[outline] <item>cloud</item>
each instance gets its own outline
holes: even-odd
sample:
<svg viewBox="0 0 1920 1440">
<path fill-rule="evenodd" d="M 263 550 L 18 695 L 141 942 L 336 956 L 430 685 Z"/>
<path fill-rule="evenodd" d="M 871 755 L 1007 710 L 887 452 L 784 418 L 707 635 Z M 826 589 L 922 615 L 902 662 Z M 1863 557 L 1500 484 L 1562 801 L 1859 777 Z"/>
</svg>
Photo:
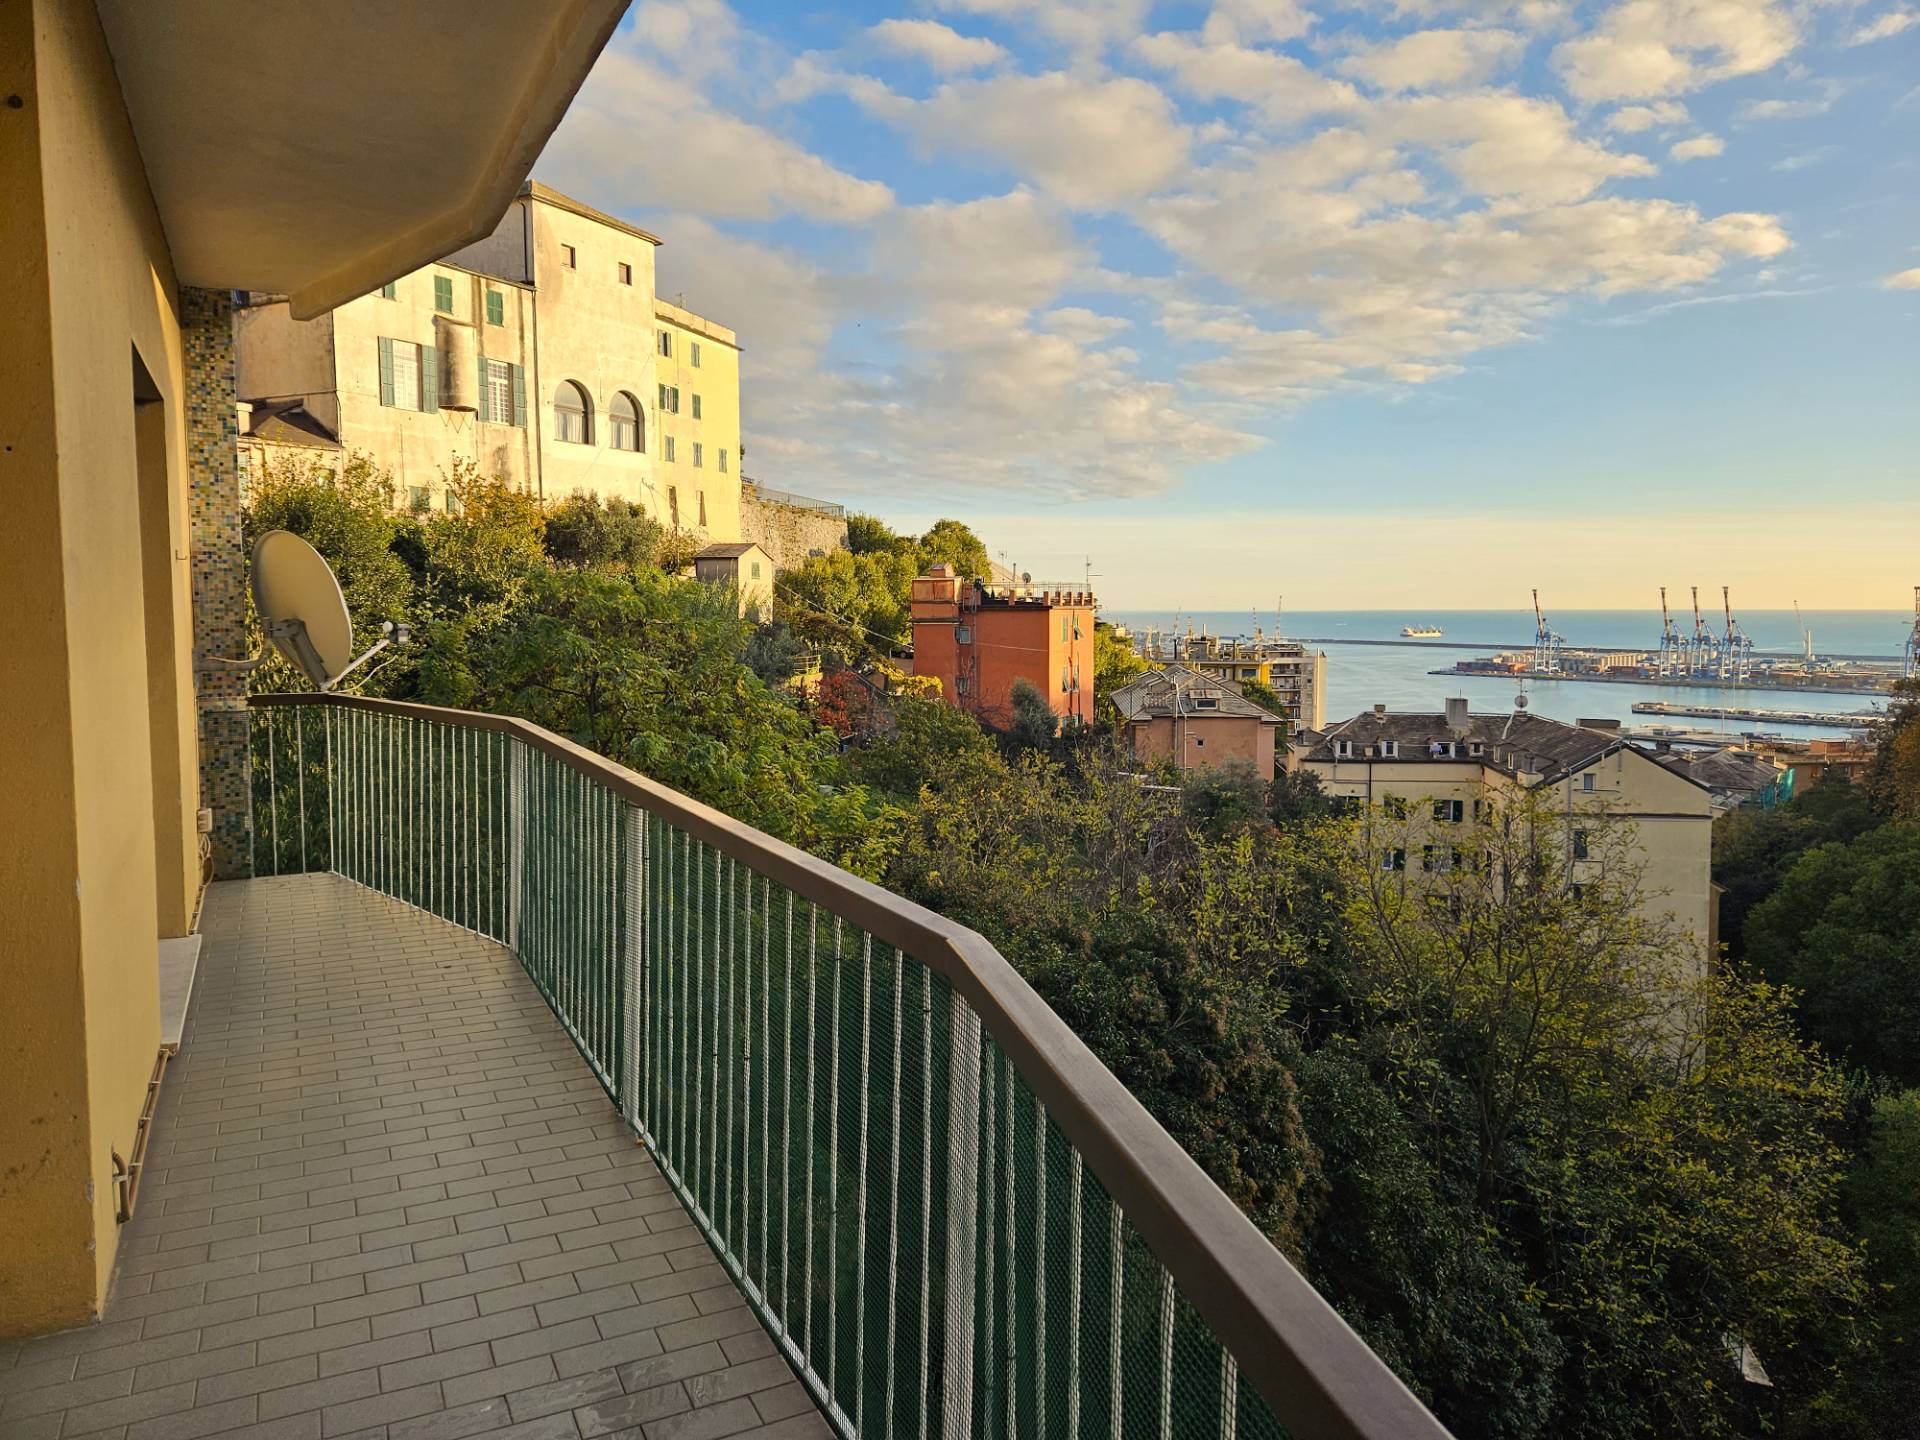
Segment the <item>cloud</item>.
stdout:
<svg viewBox="0 0 1920 1440">
<path fill-rule="evenodd" d="M 1084 78 L 1057 72 L 949 82 L 922 102 L 887 92 L 864 99 L 871 109 L 908 129 L 930 148 L 992 158 L 1075 207 L 1093 209 L 1109 208 L 1161 188 L 1186 166 L 1191 138 L 1164 93 L 1146 82 L 1132 77 Z"/>
<path fill-rule="evenodd" d="M 1132 322 L 1123 317 L 1104 314 L 1082 307 L 1062 307 L 1048 311 L 1039 317 L 1044 327 L 1081 345 L 1095 345 L 1112 338 L 1130 328 Z"/>
<path fill-rule="evenodd" d="M 1820 146 L 1813 149 L 1792 154 L 1773 162 L 1770 168 L 1781 173 L 1790 173 L 1809 168 L 1821 162 L 1836 151 L 1838 147 L 1832 146 Z"/>
<path fill-rule="evenodd" d="M 1360 46 L 1338 63 L 1339 70 L 1384 91 L 1453 89 L 1482 84 L 1523 56 L 1528 44 L 1524 36 L 1505 30 L 1434 29 L 1418 31 L 1388 42 Z"/>
<path fill-rule="evenodd" d="M 541 158 L 541 177 L 610 209 L 685 210 L 718 219 L 767 220 L 795 214 L 819 221 L 856 224 L 871 220 L 894 204 L 886 184 L 853 176 L 781 135 L 709 104 L 679 78 L 641 57 L 643 30 L 638 28 L 605 50 Z M 690 38 L 673 43 L 690 64 L 705 63 Z M 651 6 L 640 14 L 658 29 L 669 19 Z"/>
<path fill-rule="evenodd" d="M 1558 45 L 1552 61 L 1571 95 L 1591 103 L 1682 94 L 1722 79 L 1765 71 L 1790 54 L 1799 41 L 1799 28 L 1791 12 L 1776 0 L 1622 0 L 1606 12 L 1592 31 Z"/>
<path fill-rule="evenodd" d="M 1712 134 L 1702 134 L 1677 143 L 1670 147 L 1668 153 L 1670 158 L 1679 162 L 1716 157 L 1722 154 L 1725 148 L 1724 141 Z"/>
<path fill-rule="evenodd" d="M 947 74 L 986 68 L 1006 60 L 1008 53 L 1004 47 L 989 39 L 964 36 L 945 25 L 933 20 L 889 18 L 871 27 L 867 33 L 877 44 L 893 52 L 918 59 L 940 73 Z"/>
<path fill-rule="evenodd" d="M 1692 308 L 1746 303 L 1754 301 L 1804 297 L 1828 293 L 1827 286 L 1799 289 L 1770 288 L 1692 296 L 1665 302 L 1623 315 L 1601 319 L 1597 323 L 1610 326 L 1632 326 L 1642 324 L 1666 314 Z"/>
<path fill-rule="evenodd" d="M 1619 133 L 1636 134 L 1652 128 L 1676 125 L 1684 122 L 1689 118 L 1686 106 L 1674 101 L 1657 101 L 1650 104 L 1628 105 L 1616 109 L 1606 120 L 1607 127 Z"/>
<path fill-rule="evenodd" d="M 1571 120 L 1556 101 L 1504 92 L 1484 92 L 1467 95 L 1417 97 L 1381 108 L 1372 131 L 1399 144 L 1430 148 L 1469 190 L 1478 195 L 1512 197 L 1529 203 L 1557 203 L 1583 199 L 1607 180 L 1653 173 L 1653 166 L 1641 155 L 1615 152 L 1575 136 Z"/>
<path fill-rule="evenodd" d="M 1825 113 L 1832 108 L 1831 99 L 1794 100 L 1772 99 L 1750 102 L 1740 108 L 1740 119 L 1750 121 L 1783 120 L 1808 118 Z"/>
<path fill-rule="evenodd" d="M 1920 290 L 1920 268 L 1913 268 L 1890 275 L 1881 282 L 1883 288 L 1894 290 Z"/>
<path fill-rule="evenodd" d="M 1175 86 L 1186 95 L 1203 100 L 1228 99 L 1250 107 L 1277 125 L 1290 125 L 1320 114 L 1349 112 L 1361 108 L 1361 98 L 1352 84 L 1318 73 L 1294 57 L 1278 51 L 1247 47 L 1229 38 L 1168 32 L 1139 38 L 1132 49 L 1149 66 L 1172 73 Z"/>
<path fill-rule="evenodd" d="M 1140 33 L 1150 0 L 936 0 L 937 9 L 980 15 L 1026 24 L 1043 36 L 1082 57 L 1092 58 L 1112 45 Z"/>
<path fill-rule="evenodd" d="M 1884 13 L 1869 23 L 1853 31 L 1844 42 L 1849 46 L 1859 46 L 1894 37 L 1903 33 L 1920 22 L 1920 16 L 1907 9 L 1895 9 Z"/>
</svg>

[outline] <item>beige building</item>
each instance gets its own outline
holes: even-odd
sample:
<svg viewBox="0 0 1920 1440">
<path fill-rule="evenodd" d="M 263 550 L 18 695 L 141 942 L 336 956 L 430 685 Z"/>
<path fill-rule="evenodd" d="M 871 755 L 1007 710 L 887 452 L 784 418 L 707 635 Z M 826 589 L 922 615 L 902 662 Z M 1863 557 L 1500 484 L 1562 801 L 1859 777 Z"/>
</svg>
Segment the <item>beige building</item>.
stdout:
<svg viewBox="0 0 1920 1440">
<path fill-rule="evenodd" d="M 1230 686 L 1253 681 L 1271 688 L 1287 708 L 1289 724 L 1296 730 L 1318 730 L 1325 725 L 1326 654 L 1295 641 L 1267 637 L 1257 630 L 1251 639 L 1203 634 L 1160 634 L 1149 631 L 1140 644 L 1144 657 L 1155 665 L 1180 664 Z"/>
<path fill-rule="evenodd" d="M 1234 685 L 1195 668 L 1173 665 L 1141 675 L 1112 694 L 1134 755 L 1147 765 L 1172 757 L 1183 771 L 1242 764 L 1251 768 L 1264 779 L 1272 780 L 1276 766 L 1276 741 L 1287 722 L 1243 697 Z"/>
<path fill-rule="evenodd" d="M 737 592 L 741 616 L 752 615 L 765 622 L 774 617 L 774 566 L 772 560 L 758 544 L 751 542 L 713 543 L 697 553 L 694 563 L 695 577 L 703 583 L 732 586 Z"/>
<path fill-rule="evenodd" d="M 0 6 L 0 190 L 0 279 L 7 338 L 0 348 L 1 610 L 8 616 L 7 683 L 0 687 L 0 785 L 10 819 L 0 832 L 0 1338 L 81 1325 L 100 1314 L 143 1152 L 150 1087 L 168 1054 L 159 954 L 190 948 L 201 881 L 233 816 L 246 817 L 244 681 L 206 659 L 244 648 L 244 575 L 234 451 L 230 293 L 255 288 L 290 296 L 293 314 L 316 316 L 491 231 L 625 10 L 624 0 L 575 0 L 564 6 L 264 6 L 224 0 L 21 0 Z M 244 64 L 236 47 L 264 27 L 293 64 Z M 0 1432 L 51 1434 L 45 1414 L 30 1419 L 11 1394 Z"/>
<path fill-rule="evenodd" d="M 1302 733 L 1289 754 L 1289 767 L 1316 773 L 1329 793 L 1368 806 L 1383 805 L 1413 816 L 1432 815 L 1430 851 L 1446 852 L 1446 835 L 1466 832 L 1492 792 L 1521 789 L 1538 792 L 1566 817 L 1569 883 L 1577 885 L 1597 878 L 1608 860 L 1586 844 L 1589 833 L 1624 821 L 1632 836 L 1626 858 L 1641 868 L 1642 910 L 1651 917 L 1670 915 L 1699 941 L 1702 956 L 1711 954 L 1715 931 L 1710 864 L 1714 797 L 1707 788 L 1622 739 L 1614 722 L 1585 721 L 1575 726 L 1520 711 L 1497 714 L 1470 714 L 1465 699 L 1449 699 L 1445 714 L 1389 713 L 1383 705 L 1320 732 Z M 1425 862 L 1389 850 L 1382 864 L 1403 868 Z"/>
<path fill-rule="evenodd" d="M 263 293 L 236 314 L 236 388 L 252 419 L 242 447 L 269 455 L 279 443 L 313 453 L 318 442 L 367 453 L 394 475 L 401 503 L 425 511 L 446 507 L 445 477 L 463 460 L 552 500 L 582 492 L 634 502 L 663 521 L 718 542 L 740 538 L 739 348 L 734 332 L 656 297 L 656 236 L 530 181 L 489 236 L 310 321 L 293 319 L 284 300 Z"/>
</svg>

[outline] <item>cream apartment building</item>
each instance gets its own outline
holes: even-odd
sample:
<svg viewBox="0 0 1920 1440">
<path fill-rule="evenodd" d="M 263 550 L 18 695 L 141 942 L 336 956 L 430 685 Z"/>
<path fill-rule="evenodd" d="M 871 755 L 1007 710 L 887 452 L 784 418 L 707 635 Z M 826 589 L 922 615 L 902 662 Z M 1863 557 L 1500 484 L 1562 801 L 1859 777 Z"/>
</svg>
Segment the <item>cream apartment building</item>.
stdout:
<svg viewBox="0 0 1920 1440">
<path fill-rule="evenodd" d="M 1718 941 L 1710 866 L 1714 797 L 1707 788 L 1622 739 L 1614 722 L 1587 721 L 1574 725 L 1527 713 L 1471 714 L 1465 699 L 1450 699 L 1444 714 L 1389 713 L 1383 705 L 1324 730 L 1300 734 L 1289 756 L 1289 767 L 1316 773 L 1329 793 L 1365 805 L 1385 805 L 1434 822 L 1420 830 L 1435 854 L 1447 852 L 1446 835 L 1467 832 L 1484 802 L 1499 790 L 1539 791 L 1565 819 L 1569 883 L 1577 885 L 1597 879 L 1608 859 L 1585 842 L 1601 826 L 1625 821 L 1632 839 L 1625 859 L 1641 868 L 1642 911 L 1651 917 L 1670 916 L 1697 939 L 1704 960 Z M 1381 856 L 1383 867 L 1417 869 L 1434 859 L 1388 848 Z"/>
<path fill-rule="evenodd" d="M 486 238 L 307 322 L 292 319 L 283 300 L 263 295 L 236 312 L 238 397 L 249 409 L 244 449 L 271 454 L 277 446 L 366 452 L 394 475 L 400 503 L 425 511 L 446 508 L 446 476 L 463 460 L 554 500 L 579 492 L 632 501 L 657 517 L 714 542 L 739 539 L 739 347 L 734 332 L 656 297 L 656 236 L 531 181 Z"/>
</svg>

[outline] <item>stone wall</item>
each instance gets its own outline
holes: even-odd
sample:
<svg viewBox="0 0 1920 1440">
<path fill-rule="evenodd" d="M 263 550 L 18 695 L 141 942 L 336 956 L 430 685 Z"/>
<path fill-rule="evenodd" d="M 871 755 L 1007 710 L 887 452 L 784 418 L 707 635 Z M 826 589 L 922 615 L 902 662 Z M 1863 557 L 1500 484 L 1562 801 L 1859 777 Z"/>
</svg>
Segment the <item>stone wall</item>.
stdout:
<svg viewBox="0 0 1920 1440">
<path fill-rule="evenodd" d="M 212 852 L 215 878 L 236 878 L 251 874 L 247 676 L 212 663 L 212 657 L 241 658 L 247 654 L 246 554 L 242 529 L 231 297 L 227 292 L 181 288 L 181 324 L 186 373 L 188 467 L 191 490 L 191 536 L 195 678 L 198 702 L 202 805 L 213 811 Z"/>
<path fill-rule="evenodd" d="M 845 514 L 833 514 L 765 499 L 750 485 L 741 486 L 741 540 L 757 543 L 772 559 L 776 573 L 800 566 L 812 554 L 848 548 Z"/>
</svg>

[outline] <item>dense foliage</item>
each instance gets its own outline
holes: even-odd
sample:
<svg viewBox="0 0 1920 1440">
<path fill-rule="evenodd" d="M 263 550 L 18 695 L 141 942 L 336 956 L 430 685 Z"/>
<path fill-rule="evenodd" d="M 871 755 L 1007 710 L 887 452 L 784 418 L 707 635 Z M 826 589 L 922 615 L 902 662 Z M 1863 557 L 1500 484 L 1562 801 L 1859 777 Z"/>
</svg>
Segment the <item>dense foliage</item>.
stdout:
<svg viewBox="0 0 1920 1440">
<path fill-rule="evenodd" d="M 341 476 L 277 473 L 255 489 L 249 524 L 305 532 L 337 565 L 361 628 L 404 617 L 422 638 L 364 681 L 369 691 L 521 714 L 983 931 L 1270 1237 L 1463 1438 L 1898 1433 L 1920 1397 L 1894 1346 L 1915 1333 L 1920 1122 L 1906 1052 L 1858 1021 L 1887 1012 L 1913 972 L 1914 833 L 1824 793 L 1778 822 L 1726 828 L 1770 879 L 1743 911 L 1756 970 L 1712 968 L 1644 906 L 1619 822 L 1590 819 L 1589 846 L 1617 862 L 1576 894 L 1541 840 L 1559 821 L 1515 801 L 1469 829 L 1420 813 L 1337 814 L 1311 778 L 1228 770 L 1140 782 L 1132 761 L 1083 728 L 1060 734 L 1040 693 L 1015 704 L 1016 733 L 995 738 L 940 700 L 832 666 L 807 692 L 787 684 L 801 644 L 843 643 L 853 655 L 900 631 L 908 579 L 934 556 L 977 574 L 987 557 L 966 528 L 947 521 L 912 540 L 854 516 L 849 548 L 782 577 L 780 626 L 742 621 L 730 596 L 679 577 L 686 545 L 635 510 L 577 500 L 544 510 L 491 481 L 462 475 L 456 515 L 393 516 L 385 480 L 357 461 Z M 1744 1383 L 1732 1356 L 1745 1347 L 1765 1365 L 1772 1388 Z M 1816 1040 L 1875 1074 L 1843 1081 Z M 1106 694 L 1130 669 L 1109 643 Z"/>
</svg>

